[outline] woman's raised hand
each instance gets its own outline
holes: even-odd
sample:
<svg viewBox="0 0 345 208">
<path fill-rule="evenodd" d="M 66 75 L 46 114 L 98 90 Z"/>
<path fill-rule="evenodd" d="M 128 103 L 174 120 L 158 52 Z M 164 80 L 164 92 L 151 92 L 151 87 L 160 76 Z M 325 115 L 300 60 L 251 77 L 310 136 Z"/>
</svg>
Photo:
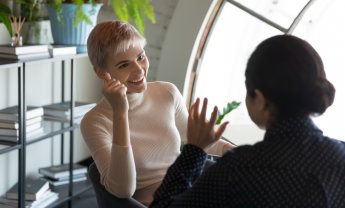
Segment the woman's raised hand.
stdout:
<svg viewBox="0 0 345 208">
<path fill-rule="evenodd" d="M 201 99 L 197 98 L 196 102 L 192 105 L 189 111 L 188 123 L 187 136 L 187 144 L 192 144 L 201 148 L 205 150 L 206 149 L 217 141 L 219 140 L 225 129 L 228 123 L 229 122 L 222 123 L 216 131 L 214 127 L 217 118 L 218 110 L 216 106 L 215 106 L 212 113 L 209 122 L 206 118 L 207 105 L 208 101 L 207 98 L 204 98 L 202 108 L 200 114 L 199 111 L 200 100 Z"/>
<path fill-rule="evenodd" d="M 128 111 L 128 101 L 126 95 L 127 91 L 127 87 L 118 80 L 111 78 L 110 74 L 106 72 L 103 78 L 105 82 L 102 91 L 103 93 L 111 105 L 113 109 L 113 111 L 119 111 L 123 110 Z"/>
</svg>

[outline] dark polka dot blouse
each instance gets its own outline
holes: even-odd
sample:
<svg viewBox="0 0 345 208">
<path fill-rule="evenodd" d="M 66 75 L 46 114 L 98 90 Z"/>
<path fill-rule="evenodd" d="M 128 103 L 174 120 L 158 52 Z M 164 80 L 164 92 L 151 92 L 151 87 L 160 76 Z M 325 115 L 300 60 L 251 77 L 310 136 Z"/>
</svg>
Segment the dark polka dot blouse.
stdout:
<svg viewBox="0 0 345 208">
<path fill-rule="evenodd" d="M 188 208 L 217 207 L 235 207 L 248 208 L 252 207 L 273 208 L 285 207 L 292 208 L 325 208 L 345 208 L 345 146 L 343 142 L 326 137 L 314 124 L 310 118 L 295 118 L 282 121 L 266 131 L 263 141 L 253 145 L 240 146 L 227 153 L 214 164 L 201 174 L 207 156 L 204 151 L 193 145 L 186 145 L 181 154 L 169 169 L 165 178 L 161 185 L 154 195 L 154 200 L 150 207 L 184 207 Z"/>
</svg>

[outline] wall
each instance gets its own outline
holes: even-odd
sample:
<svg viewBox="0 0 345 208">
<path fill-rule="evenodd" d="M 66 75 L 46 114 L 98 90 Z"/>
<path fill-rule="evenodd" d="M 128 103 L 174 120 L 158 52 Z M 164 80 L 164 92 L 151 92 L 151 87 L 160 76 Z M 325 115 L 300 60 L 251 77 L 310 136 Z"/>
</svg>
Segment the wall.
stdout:
<svg viewBox="0 0 345 208">
<path fill-rule="evenodd" d="M 181 92 L 185 91 L 185 87 L 189 84 L 184 82 L 189 79 L 189 75 L 191 68 L 191 62 L 194 60 L 189 60 L 195 55 L 197 43 L 200 38 L 199 32 L 204 26 L 204 19 L 208 16 L 210 9 L 215 2 L 211 0 L 183 0 L 179 1 L 175 10 L 163 44 L 160 58 L 159 69 L 157 73 L 157 79 L 160 80 L 169 81 L 175 83 Z"/>
</svg>

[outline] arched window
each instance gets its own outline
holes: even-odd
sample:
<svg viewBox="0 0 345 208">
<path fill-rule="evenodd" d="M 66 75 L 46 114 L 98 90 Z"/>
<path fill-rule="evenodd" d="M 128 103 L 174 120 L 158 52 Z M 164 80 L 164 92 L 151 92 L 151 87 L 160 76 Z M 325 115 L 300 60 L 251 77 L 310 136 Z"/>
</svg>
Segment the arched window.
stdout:
<svg viewBox="0 0 345 208">
<path fill-rule="evenodd" d="M 337 91 L 335 102 L 323 116 L 314 119 L 326 135 L 345 140 L 345 132 L 341 127 L 345 121 L 345 94 L 345 83 L 343 79 L 345 75 L 344 63 L 342 59 L 345 48 L 345 14 L 342 10 L 345 6 L 345 0 L 321 0 L 317 1 L 299 0 L 243 0 L 239 1 L 230 0 L 226 1 L 219 1 L 219 5 L 215 7 L 214 15 L 210 20 L 211 27 L 206 27 L 204 42 L 200 44 L 200 52 L 196 54 L 195 75 L 190 93 L 190 100 L 191 104 L 198 97 L 208 97 L 210 106 L 217 105 L 221 110 L 229 101 L 236 100 L 241 102 L 240 108 L 228 115 L 225 119 L 231 121 L 223 137 L 239 145 L 254 143 L 262 139 L 263 131 L 258 129 L 248 116 L 244 101 L 245 97 L 244 72 L 247 59 L 259 42 L 271 36 L 284 33 L 294 34 L 310 42 L 320 54 L 323 60 L 328 78 L 335 86 Z"/>
</svg>

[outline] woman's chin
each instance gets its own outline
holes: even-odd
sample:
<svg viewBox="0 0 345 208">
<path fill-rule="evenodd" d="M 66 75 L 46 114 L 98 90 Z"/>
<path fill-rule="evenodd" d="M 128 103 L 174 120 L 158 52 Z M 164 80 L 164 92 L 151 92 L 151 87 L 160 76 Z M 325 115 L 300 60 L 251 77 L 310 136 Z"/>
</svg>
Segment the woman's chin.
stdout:
<svg viewBox="0 0 345 208">
<path fill-rule="evenodd" d="M 144 92 L 147 88 L 147 84 L 145 83 L 138 85 L 127 85 L 127 92 L 130 93 L 140 93 Z"/>
</svg>

